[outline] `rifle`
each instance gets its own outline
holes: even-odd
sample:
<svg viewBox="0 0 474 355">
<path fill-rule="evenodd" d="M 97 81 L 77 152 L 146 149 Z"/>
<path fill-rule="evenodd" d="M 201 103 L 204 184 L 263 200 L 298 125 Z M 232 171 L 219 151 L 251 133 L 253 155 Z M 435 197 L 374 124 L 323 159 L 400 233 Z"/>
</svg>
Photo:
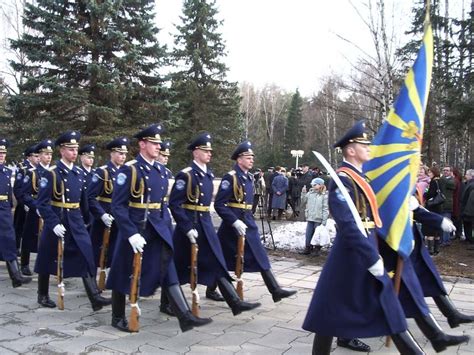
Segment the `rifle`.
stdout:
<svg viewBox="0 0 474 355">
<path fill-rule="evenodd" d="M 191 250 L 190 273 L 190 286 L 192 293 L 192 312 L 197 318 L 199 315 L 200 303 L 200 299 L 197 287 L 198 281 L 198 253 L 199 249 L 196 241 L 191 244 Z M 194 228 L 196 228 L 197 222 L 197 207 L 199 200 L 199 187 L 197 183 L 196 186 L 194 199 L 194 202 L 196 207 L 194 211 Z M 188 184 L 191 184 L 191 180 L 190 178 Z"/>
<path fill-rule="evenodd" d="M 99 264 L 100 270 L 98 287 L 102 292 L 105 288 L 106 272 L 106 265 L 109 245 L 111 229 L 112 228 L 108 227 L 104 229 L 103 236 L 103 241 L 100 255 Z"/>
<path fill-rule="evenodd" d="M 237 278 L 237 293 L 241 300 L 245 299 L 244 298 L 243 293 L 243 281 L 241 277 L 243 273 L 244 263 L 244 259 L 245 239 L 245 235 L 240 235 L 238 236 L 237 247 L 237 252 L 236 261 L 235 274 Z"/>
<path fill-rule="evenodd" d="M 138 252 L 134 254 L 133 265 L 133 274 L 132 272 L 129 300 L 131 308 L 129 320 L 129 324 L 128 328 L 130 332 L 138 332 L 140 327 L 139 322 L 139 317 L 141 312 L 138 305 L 139 291 L 139 286 L 142 263 L 142 253 Z M 150 201 L 150 195 L 148 195 L 145 210 L 144 219 L 141 221 L 139 230 L 141 235 L 144 235 L 146 228 L 148 217 L 148 213 Z"/>
<path fill-rule="evenodd" d="M 37 243 L 38 249 L 39 251 L 40 239 L 43 229 L 44 225 L 44 221 L 43 218 L 39 217 L 38 224 L 38 235 L 37 237 L 38 241 Z"/>
<path fill-rule="evenodd" d="M 58 236 L 58 243 L 57 250 L 58 248 L 57 266 L 58 300 L 58 310 L 64 310 L 64 304 L 65 286 L 63 281 L 64 247 L 64 238 Z M 63 207 L 61 207 L 61 223 L 63 223 L 64 213 Z M 65 202 L 64 189 L 63 190 L 62 199 L 63 205 Z"/>
</svg>

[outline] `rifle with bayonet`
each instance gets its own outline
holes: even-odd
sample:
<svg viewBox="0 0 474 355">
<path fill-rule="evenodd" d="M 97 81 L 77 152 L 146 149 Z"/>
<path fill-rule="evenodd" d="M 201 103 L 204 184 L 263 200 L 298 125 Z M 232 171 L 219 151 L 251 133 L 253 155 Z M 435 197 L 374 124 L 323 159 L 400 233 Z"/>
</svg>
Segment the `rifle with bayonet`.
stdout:
<svg viewBox="0 0 474 355">
<path fill-rule="evenodd" d="M 237 286 L 236 290 L 239 297 L 242 301 L 244 299 L 243 292 L 243 282 L 242 277 L 244 266 L 244 261 L 245 239 L 245 235 L 240 235 L 238 236 L 237 247 L 236 264 L 235 269 L 235 273 L 237 280 Z"/>
<path fill-rule="evenodd" d="M 99 290 L 103 291 L 105 289 L 106 271 L 106 267 L 110 237 L 111 231 L 111 227 L 107 227 L 104 229 L 103 236 L 103 240 L 99 261 L 99 266 L 100 270 L 98 286 Z"/>
<path fill-rule="evenodd" d="M 131 308 L 129 320 L 129 328 L 128 326 L 130 332 L 138 332 L 140 327 L 139 322 L 140 310 L 138 304 L 140 279 L 142 263 L 142 252 L 138 252 L 134 254 L 133 265 L 133 271 L 132 273 L 129 300 Z M 140 224 L 139 230 L 141 235 L 144 236 L 148 219 L 148 213 L 150 201 L 150 195 L 148 195 L 146 204 L 144 217 Z"/>
<path fill-rule="evenodd" d="M 63 280 L 64 255 L 64 237 L 58 237 L 58 242 L 57 249 L 58 253 L 57 260 L 57 276 L 58 298 L 58 310 L 64 310 L 64 306 L 65 286 Z M 62 181 L 62 202 L 64 206 L 65 202 L 65 193 L 64 184 Z M 60 215 L 61 219 L 61 223 L 64 223 L 64 207 L 61 206 Z"/>
<path fill-rule="evenodd" d="M 190 286 L 192 293 L 192 313 L 197 317 L 199 316 L 200 304 L 200 299 L 197 286 L 198 284 L 198 253 L 199 249 L 196 241 L 193 242 L 195 243 L 191 243 L 190 270 Z M 197 208 L 199 200 L 199 187 L 197 183 L 196 184 L 194 200 L 195 205 L 194 216 L 194 228 L 197 228 L 198 221 L 197 216 Z M 189 179 L 188 183 L 191 184 L 193 180 Z"/>
</svg>

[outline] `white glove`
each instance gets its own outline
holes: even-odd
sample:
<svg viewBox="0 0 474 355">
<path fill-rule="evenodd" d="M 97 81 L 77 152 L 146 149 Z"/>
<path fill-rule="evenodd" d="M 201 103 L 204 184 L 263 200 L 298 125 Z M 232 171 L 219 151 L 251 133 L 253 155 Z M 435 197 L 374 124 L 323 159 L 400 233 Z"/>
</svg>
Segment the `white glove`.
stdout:
<svg viewBox="0 0 474 355">
<path fill-rule="evenodd" d="M 114 217 L 111 215 L 107 213 L 104 213 L 101 217 L 102 222 L 104 223 L 107 228 L 109 228 L 111 227 L 114 220 Z"/>
<path fill-rule="evenodd" d="M 30 208 L 26 205 L 24 205 L 24 210 L 25 212 L 29 212 Z"/>
<path fill-rule="evenodd" d="M 454 233 L 456 230 L 456 228 L 450 219 L 444 217 L 441 224 L 441 229 L 445 232 L 450 233 Z"/>
<path fill-rule="evenodd" d="M 382 276 L 384 273 L 384 266 L 383 261 L 380 257 L 379 260 L 374 264 L 370 267 L 369 267 L 368 271 L 377 277 Z"/>
<path fill-rule="evenodd" d="M 62 224 L 58 224 L 53 228 L 53 233 L 54 231 L 55 235 L 61 238 L 64 238 L 66 230 L 64 226 Z"/>
<path fill-rule="evenodd" d="M 196 229 L 190 229 L 186 234 L 189 239 L 191 243 L 191 244 L 195 244 L 198 237 L 198 233 Z"/>
<path fill-rule="evenodd" d="M 247 227 L 247 225 L 243 222 L 240 220 L 236 220 L 232 225 L 236 230 L 239 235 L 245 235 Z"/>
<path fill-rule="evenodd" d="M 128 238 L 128 240 L 134 252 L 135 253 L 139 252 L 142 253 L 143 251 L 144 246 L 147 244 L 145 239 L 138 233 L 135 234 Z"/>
</svg>

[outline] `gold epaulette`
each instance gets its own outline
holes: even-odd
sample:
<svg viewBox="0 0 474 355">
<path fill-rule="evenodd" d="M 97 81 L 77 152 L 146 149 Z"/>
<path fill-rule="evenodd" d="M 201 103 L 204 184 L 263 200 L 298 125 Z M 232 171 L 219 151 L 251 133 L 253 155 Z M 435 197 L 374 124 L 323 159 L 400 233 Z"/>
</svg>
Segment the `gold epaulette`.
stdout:
<svg viewBox="0 0 474 355">
<path fill-rule="evenodd" d="M 46 169 L 49 171 L 52 171 L 56 169 L 57 167 L 58 166 L 54 165 Z"/>
<path fill-rule="evenodd" d="M 236 174 L 236 171 L 234 170 L 232 170 L 227 173 L 232 176 Z"/>
<path fill-rule="evenodd" d="M 183 169 L 180 171 L 186 173 L 191 171 L 193 169 L 190 167 L 188 167 Z"/>
<path fill-rule="evenodd" d="M 125 163 L 125 165 L 130 166 L 135 164 L 136 162 L 137 164 L 137 160 L 134 159 L 134 160 L 129 161 Z"/>
</svg>

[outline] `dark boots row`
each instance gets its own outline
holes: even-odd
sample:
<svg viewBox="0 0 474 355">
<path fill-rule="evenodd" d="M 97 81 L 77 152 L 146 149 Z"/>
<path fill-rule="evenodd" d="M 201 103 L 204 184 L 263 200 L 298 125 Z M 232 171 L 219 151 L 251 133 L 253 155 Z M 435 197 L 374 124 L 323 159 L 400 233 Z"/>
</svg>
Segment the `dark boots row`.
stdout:
<svg viewBox="0 0 474 355">
<path fill-rule="evenodd" d="M 213 320 L 209 318 L 201 318 L 193 315 L 185 298 L 181 288 L 178 284 L 176 284 L 164 288 L 164 292 L 162 292 L 162 306 L 165 301 L 170 313 L 178 318 L 180 328 L 183 333 L 194 328 L 208 324 Z M 125 295 L 116 291 L 112 291 L 112 326 L 124 332 L 129 332 L 128 323 L 125 313 L 126 299 Z M 166 295 L 164 300 L 163 299 L 163 294 Z"/>
<path fill-rule="evenodd" d="M 96 280 L 93 276 L 89 275 L 82 278 L 85 289 L 93 310 L 93 311 L 97 311 L 108 305 L 112 303 L 111 299 L 102 297 L 99 290 L 97 285 Z M 49 275 L 38 274 L 38 302 L 42 307 L 53 308 L 57 305 L 50 299 L 49 294 Z"/>
<path fill-rule="evenodd" d="M 10 278 L 12 281 L 12 285 L 14 288 L 19 287 L 24 284 L 28 284 L 32 280 L 31 277 L 25 277 L 21 274 L 19 266 L 17 259 L 15 259 L 10 261 L 6 261 L 7 268 Z"/>
</svg>

